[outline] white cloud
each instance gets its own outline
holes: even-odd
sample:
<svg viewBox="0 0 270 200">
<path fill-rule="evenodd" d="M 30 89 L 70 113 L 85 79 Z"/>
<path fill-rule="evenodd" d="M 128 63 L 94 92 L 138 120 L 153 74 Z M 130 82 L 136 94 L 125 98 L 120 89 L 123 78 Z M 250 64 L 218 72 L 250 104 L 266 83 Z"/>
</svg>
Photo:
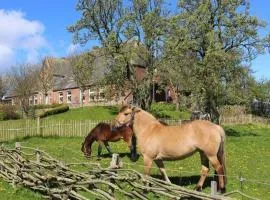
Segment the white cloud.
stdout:
<svg viewBox="0 0 270 200">
<path fill-rule="evenodd" d="M 76 53 L 78 53 L 80 46 L 79 44 L 70 44 L 68 47 L 67 51 L 67 55 L 72 55 Z"/>
<path fill-rule="evenodd" d="M 45 28 L 43 24 L 39 21 L 29 20 L 25 18 L 25 14 L 20 11 L 8 11 L 0 9 L 0 71 L 2 71 L 11 65 L 16 63 L 17 61 L 22 59 L 22 51 L 26 56 L 27 60 L 24 62 L 33 62 L 37 61 L 39 55 L 39 51 L 44 49 L 48 49 L 50 48 L 46 40 L 43 35 Z"/>
</svg>

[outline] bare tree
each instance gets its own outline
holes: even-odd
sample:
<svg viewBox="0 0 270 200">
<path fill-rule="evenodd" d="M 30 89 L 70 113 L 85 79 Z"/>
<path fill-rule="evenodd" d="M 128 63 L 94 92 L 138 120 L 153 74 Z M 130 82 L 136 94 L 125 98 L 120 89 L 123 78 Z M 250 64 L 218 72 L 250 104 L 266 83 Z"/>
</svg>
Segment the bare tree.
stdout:
<svg viewBox="0 0 270 200">
<path fill-rule="evenodd" d="M 48 92 L 52 89 L 53 85 L 53 69 L 51 67 L 47 67 L 45 63 L 45 58 L 42 64 L 39 68 L 39 83 L 40 91 L 42 92 L 43 96 L 43 104 L 48 104 Z"/>
<path fill-rule="evenodd" d="M 6 79 L 4 76 L 0 76 L 0 103 L 2 99 L 7 90 L 7 86 Z"/>
<path fill-rule="evenodd" d="M 38 82 L 38 77 L 39 69 L 37 65 L 27 64 L 20 64 L 20 65 L 13 67 L 9 75 L 10 81 L 10 83 L 12 86 L 14 93 L 20 102 L 20 105 L 22 110 L 27 117 L 29 116 L 30 107 L 29 100 L 29 99 L 33 97 L 34 93 L 37 91 L 38 87 L 37 80 Z"/>
</svg>

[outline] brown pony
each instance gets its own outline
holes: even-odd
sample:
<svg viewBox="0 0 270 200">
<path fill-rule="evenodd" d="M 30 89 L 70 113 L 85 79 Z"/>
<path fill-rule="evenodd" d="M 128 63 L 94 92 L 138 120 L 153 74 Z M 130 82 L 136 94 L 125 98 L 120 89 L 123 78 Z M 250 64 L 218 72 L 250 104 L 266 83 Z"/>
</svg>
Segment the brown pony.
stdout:
<svg viewBox="0 0 270 200">
<path fill-rule="evenodd" d="M 104 144 L 105 147 L 109 153 L 110 154 L 112 154 L 108 142 L 115 142 L 121 140 L 119 139 L 123 139 L 127 144 L 130 149 L 131 153 L 131 159 L 134 160 L 136 159 L 136 151 L 132 149 L 133 145 L 132 144 L 132 138 L 133 132 L 131 128 L 126 126 L 125 126 L 118 128 L 112 128 L 110 124 L 104 123 L 99 123 L 96 127 L 92 129 L 88 135 L 86 136 L 84 141 L 82 144 L 81 150 L 84 154 L 86 158 L 90 158 L 91 154 L 91 147 L 93 143 L 93 142 L 97 141 L 99 145 L 98 148 L 98 157 L 99 159 L 102 151 L 102 145 Z"/>
<path fill-rule="evenodd" d="M 196 152 L 200 152 L 201 164 L 202 164 L 200 181 L 197 184 L 195 189 L 199 191 L 202 190 L 203 185 L 209 172 L 209 160 L 218 175 L 218 188 L 220 192 L 225 192 L 225 186 L 226 182 L 225 177 L 225 154 L 224 150 L 225 134 L 223 129 L 219 126 L 211 122 L 204 120 L 197 120 L 177 126 L 167 126 L 162 124 L 153 116 L 149 113 L 139 108 L 124 106 L 120 111 L 116 118 L 116 122 L 115 126 L 119 127 L 127 125 L 132 125 L 134 133 L 137 139 L 137 144 L 144 160 L 144 171 L 146 176 L 149 176 L 153 160 L 159 168 L 161 173 L 166 181 L 170 182 L 164 167 L 163 160 L 176 160 L 185 158 Z"/>
</svg>

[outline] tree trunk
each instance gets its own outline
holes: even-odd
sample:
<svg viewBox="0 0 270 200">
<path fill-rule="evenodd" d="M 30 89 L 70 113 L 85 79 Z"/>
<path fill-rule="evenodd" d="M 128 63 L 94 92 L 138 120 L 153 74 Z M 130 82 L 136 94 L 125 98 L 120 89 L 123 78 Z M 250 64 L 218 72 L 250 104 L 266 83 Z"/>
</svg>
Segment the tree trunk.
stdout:
<svg viewBox="0 0 270 200">
<path fill-rule="evenodd" d="M 205 111 L 205 112 L 210 114 L 211 118 L 211 121 L 214 123 L 219 124 L 220 122 L 220 114 L 217 107 L 217 97 L 211 92 L 207 92 L 206 100 Z"/>
</svg>

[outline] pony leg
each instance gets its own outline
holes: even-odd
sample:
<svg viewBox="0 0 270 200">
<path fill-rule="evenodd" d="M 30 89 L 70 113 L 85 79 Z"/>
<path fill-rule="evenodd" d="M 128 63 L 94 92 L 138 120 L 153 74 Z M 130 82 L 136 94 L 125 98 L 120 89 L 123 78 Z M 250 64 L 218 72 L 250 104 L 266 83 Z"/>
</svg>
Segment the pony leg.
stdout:
<svg viewBox="0 0 270 200">
<path fill-rule="evenodd" d="M 218 176 L 218 190 L 222 193 L 226 192 L 225 191 L 224 173 L 223 168 L 218 159 L 217 156 L 210 156 L 212 157 L 208 157 L 208 158 L 210 161 Z"/>
<path fill-rule="evenodd" d="M 163 176 L 164 180 L 168 182 L 168 183 L 172 183 L 171 182 L 168 177 L 166 173 L 166 172 L 163 161 L 161 160 L 154 160 L 154 161 L 158 167 L 162 176 Z"/>
<path fill-rule="evenodd" d="M 110 155 L 112 155 L 112 153 L 110 149 L 110 147 L 107 141 L 104 141 L 104 143 L 105 147 Z"/>
<path fill-rule="evenodd" d="M 100 159 L 102 150 L 102 146 L 103 142 L 102 141 L 98 141 L 98 145 L 99 143 L 98 148 L 98 159 Z"/>
<path fill-rule="evenodd" d="M 150 176 L 150 168 L 151 170 L 153 160 L 147 156 L 144 156 L 144 171 L 145 177 Z"/>
<path fill-rule="evenodd" d="M 201 164 L 202 164 L 201 173 L 200 179 L 197 184 L 195 188 L 197 191 L 201 191 L 206 178 L 207 177 L 210 170 L 209 165 L 209 161 L 205 154 L 202 152 L 200 152 Z"/>
</svg>

